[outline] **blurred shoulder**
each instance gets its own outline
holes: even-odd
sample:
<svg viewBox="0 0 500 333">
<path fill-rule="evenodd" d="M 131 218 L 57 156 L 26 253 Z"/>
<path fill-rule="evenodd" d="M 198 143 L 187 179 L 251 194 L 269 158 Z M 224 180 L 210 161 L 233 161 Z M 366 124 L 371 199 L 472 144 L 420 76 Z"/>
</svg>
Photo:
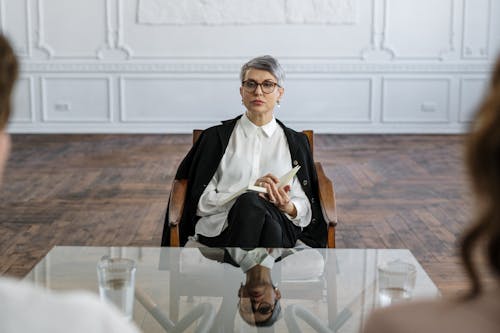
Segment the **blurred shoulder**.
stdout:
<svg viewBox="0 0 500 333">
<path fill-rule="evenodd" d="M 54 292 L 41 288 L 29 283 L 6 278 L 0 278 L 0 319 L 0 332 L 4 333 L 15 332 L 49 332 L 53 333 L 66 332 L 105 332 L 138 333 L 139 331 L 134 325 L 126 320 L 116 309 L 101 302 L 95 294 L 82 291 L 64 292 Z"/>
<path fill-rule="evenodd" d="M 434 301 L 421 301 L 398 305 L 386 308 L 376 310 L 372 313 L 365 326 L 364 333 L 384 332 L 388 333 L 397 332 L 419 333 L 422 332 L 430 333 L 437 332 L 452 332 L 456 333 L 467 332 L 480 332 L 487 333 L 500 332 L 500 319 L 497 314 L 500 312 L 500 300 L 493 300 L 489 297 L 481 297 L 472 301 L 467 301 L 443 299 Z"/>
</svg>

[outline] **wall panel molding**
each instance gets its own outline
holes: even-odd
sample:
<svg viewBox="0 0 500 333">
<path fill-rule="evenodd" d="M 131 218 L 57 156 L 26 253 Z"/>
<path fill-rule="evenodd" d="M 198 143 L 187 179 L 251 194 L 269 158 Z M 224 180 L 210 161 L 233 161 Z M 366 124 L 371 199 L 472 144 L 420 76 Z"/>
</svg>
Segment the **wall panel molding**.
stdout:
<svg viewBox="0 0 500 333">
<path fill-rule="evenodd" d="M 20 57 L 31 57 L 31 51 L 32 38 L 31 31 L 31 14 L 29 0 L 0 0 L 0 27 L 1 31 L 6 32 L 12 43 L 17 55 Z M 22 26 L 20 32 L 20 27 L 11 26 L 14 24 L 20 22 Z"/>
<path fill-rule="evenodd" d="M 19 123 L 35 123 L 34 103 L 35 105 L 34 85 L 34 81 L 33 77 L 29 76 L 21 76 L 18 80 L 16 84 L 15 90 L 13 96 L 13 109 L 12 122 Z"/>
<path fill-rule="evenodd" d="M 372 0 L 372 22 L 371 43 L 369 47 L 362 50 L 362 58 L 364 61 L 368 61 L 372 59 L 392 59 L 396 56 L 393 51 L 385 47 L 384 42 L 386 19 L 385 20 L 386 12 L 386 0 Z"/>
<path fill-rule="evenodd" d="M 193 128 L 207 128 L 219 124 L 218 119 L 206 122 L 194 121 L 178 123 L 174 122 L 170 123 L 113 123 L 109 124 L 95 123 L 54 123 L 32 124 L 10 124 L 8 130 L 11 133 L 31 133 L 35 134 L 50 133 L 146 133 L 154 134 L 181 133 L 187 134 L 191 133 Z M 371 124 L 325 123 L 320 121 L 307 123 L 301 122 L 286 121 L 287 126 L 298 129 L 313 128 L 316 134 L 324 133 L 345 134 L 403 134 L 449 134 L 464 133 L 468 127 L 466 124 L 427 123 L 423 124 L 411 124 L 391 123 L 375 125 Z"/>
<path fill-rule="evenodd" d="M 112 93 L 113 89 L 111 76 L 93 75 L 80 76 L 62 75 L 54 75 L 52 76 L 47 76 L 41 79 L 41 95 L 42 99 L 41 103 L 42 119 L 43 122 L 60 122 L 64 123 L 83 122 L 87 122 L 91 123 L 98 122 L 113 122 L 113 100 Z M 72 84 L 78 87 L 72 91 L 62 91 L 56 87 L 51 87 L 50 84 L 67 81 L 61 86 L 67 86 Z M 97 86 L 92 92 L 92 80 L 95 84 L 99 82 L 104 83 L 104 90 Z M 49 100 L 52 101 L 56 96 L 55 103 L 51 111 L 49 107 Z M 93 102 L 101 96 L 101 102 L 96 108 Z M 88 113 L 94 113 L 94 115 L 87 116 Z M 103 110 L 99 115 L 99 108 Z M 104 96 L 98 94 L 103 92 Z M 49 95 L 50 92 L 55 95 Z M 92 98 L 87 97 L 92 96 Z"/>
<path fill-rule="evenodd" d="M 488 85 L 488 78 L 484 76 L 468 76 L 460 79 L 460 89 L 459 94 L 460 108 L 458 118 L 459 123 L 469 123 L 474 113 L 479 106 L 481 100 Z"/>
<path fill-rule="evenodd" d="M 242 111 L 238 89 L 239 83 L 237 77 L 225 76 L 175 75 L 157 75 L 153 76 L 134 75 L 119 77 L 120 97 L 120 121 L 127 123 L 154 123 L 158 122 L 177 123 L 210 122 L 214 119 L 228 119 L 234 114 Z M 203 105 L 214 105 L 213 110 L 209 112 L 197 113 L 200 109 L 207 108 Z M 142 100 L 133 95 L 138 92 L 142 92 L 138 95 L 145 96 Z M 192 99 L 193 93 L 197 94 L 196 98 Z M 132 85 L 133 89 L 128 90 L 128 86 Z"/>
<path fill-rule="evenodd" d="M 127 45 L 125 44 L 124 39 L 124 33 L 123 10 L 124 6 L 123 4 L 123 0 L 116 0 L 116 4 L 117 8 L 116 13 L 116 20 L 117 24 L 116 31 L 116 42 L 117 40 L 116 47 L 119 51 L 120 50 L 126 55 L 127 59 L 131 58 L 133 56 L 133 52 L 131 48 Z"/>
<path fill-rule="evenodd" d="M 36 3 L 37 23 L 35 30 L 36 44 L 36 48 L 41 52 L 46 55 L 46 57 L 50 59 L 54 56 L 54 50 L 46 43 L 45 38 L 44 22 L 43 9 L 43 5 L 42 0 L 38 0 Z"/>
<path fill-rule="evenodd" d="M 276 111 L 276 114 L 282 117 L 286 122 L 301 123 L 306 124 L 313 123 L 317 123 L 317 119 L 321 119 L 322 123 L 338 124 L 343 123 L 371 123 L 373 120 L 373 77 L 350 77 L 335 75 L 310 75 L 289 75 L 285 87 L 285 94 L 282 103 L 281 109 Z M 356 98 L 351 98 L 350 91 L 356 91 Z M 305 99 L 302 91 L 311 90 Z M 289 109 L 292 105 L 294 109 Z"/>
<path fill-rule="evenodd" d="M 127 46 L 123 45 L 122 37 L 123 35 L 123 26 L 121 14 L 122 10 L 122 4 L 121 0 L 106 0 L 105 9 L 106 7 L 106 44 L 97 51 L 97 58 L 101 60 L 109 58 L 107 57 L 127 60 L 131 57 L 132 51 Z"/>
<path fill-rule="evenodd" d="M 426 3 L 428 4 L 427 9 L 432 12 L 435 8 L 429 5 L 435 4 L 443 4 L 447 1 L 448 9 L 445 14 L 449 22 L 444 29 L 436 29 L 435 31 L 446 35 L 445 41 L 441 40 L 441 45 L 437 46 L 434 50 L 410 52 L 403 49 L 401 45 L 398 46 L 397 42 L 391 40 L 391 34 L 396 34 L 404 31 L 401 27 L 395 28 L 391 27 L 390 22 L 398 21 L 402 15 L 402 11 L 391 12 L 391 8 L 397 5 L 404 7 L 403 0 L 384 0 L 384 28 L 382 44 L 382 48 L 392 55 L 392 59 L 417 60 L 445 60 L 453 54 L 457 48 L 456 45 L 457 41 L 455 28 L 457 19 L 455 13 L 458 0 L 442 0 L 437 2 L 431 0 L 415 2 L 411 0 L 405 0 L 417 5 L 422 6 Z M 428 22 L 429 17 L 425 15 L 417 15 L 412 12 L 411 17 L 419 17 L 422 21 L 420 26 L 425 27 L 431 23 L 443 22 L 442 18 L 432 22 Z M 427 41 L 431 39 L 424 38 L 409 38 L 412 44 L 418 45 L 418 42 Z M 400 22 L 411 26 L 415 22 Z M 413 29 L 418 36 L 418 29 Z"/>
<path fill-rule="evenodd" d="M 168 0 L 138 0 L 138 6 L 137 23 L 148 25 L 238 25 L 265 24 L 322 24 L 351 25 L 357 23 L 357 0 L 271 0 L 254 0 L 250 2 L 246 0 L 221 0 L 213 1 L 185 0 L 181 2 Z"/>
<path fill-rule="evenodd" d="M 491 17 L 492 4 L 492 0 L 464 0 L 462 43 L 462 58 L 467 59 L 487 59 L 490 52 Z"/>
<path fill-rule="evenodd" d="M 54 0 L 37 0 L 37 10 L 38 24 L 36 29 L 37 41 L 37 47 L 46 54 L 49 59 L 101 59 L 103 50 L 111 48 L 108 44 L 109 40 L 109 32 L 107 28 L 109 28 L 109 20 L 111 15 L 109 4 L 108 0 L 104 1 L 99 0 L 102 7 L 92 15 L 93 19 L 88 21 L 92 23 L 84 28 L 88 29 L 98 23 L 99 13 L 104 13 L 103 25 L 101 30 L 102 36 L 102 40 L 93 45 L 92 49 L 87 49 L 84 53 L 76 51 L 66 51 L 66 52 L 59 50 L 47 40 L 47 26 L 52 20 L 47 19 L 46 7 L 48 1 L 56 1 Z M 67 13 L 68 15 L 74 15 L 78 16 L 83 15 L 81 11 L 77 13 Z M 69 35 L 65 38 L 78 37 L 82 36 L 78 36 Z M 85 7 L 90 7 L 90 3 L 87 0 Z M 74 43 L 62 43 L 67 46 Z M 77 21 L 75 25 L 79 24 Z"/>
<path fill-rule="evenodd" d="M 437 77 L 427 76 L 425 77 L 388 77 L 383 79 L 382 86 L 382 114 L 381 123 L 450 123 L 450 114 L 452 78 L 448 77 Z"/>
<path fill-rule="evenodd" d="M 79 72 L 83 73 L 92 72 L 133 72 L 156 73 L 161 72 L 184 73 L 205 73 L 209 75 L 216 73 L 231 73 L 238 75 L 242 62 L 233 62 L 223 63 L 214 59 L 212 63 L 203 58 L 201 62 L 160 63 L 156 62 L 111 63 L 73 62 L 69 63 L 57 62 L 28 62 L 22 69 L 27 72 Z M 361 63 L 318 63 L 313 60 L 299 63 L 281 62 L 287 73 L 385 73 L 401 73 L 405 72 L 412 73 L 487 73 L 491 68 L 491 64 L 479 63 Z"/>
<path fill-rule="evenodd" d="M 61 0 L 0 0 L 0 28 L 9 36 L 13 36 L 15 48 L 22 62 L 18 108 L 8 129 L 14 133 L 189 133 L 193 127 L 208 127 L 243 112 L 238 91 L 240 65 L 259 54 L 272 54 L 279 59 L 286 72 L 285 97 L 276 116 L 295 128 L 309 127 L 320 133 L 461 133 L 467 129 L 472 112 L 488 81 L 496 50 L 500 50 L 500 0 L 345 0 L 344 4 L 357 4 L 352 16 L 339 14 L 336 23 L 301 22 L 260 24 L 256 22 L 213 24 L 180 23 L 172 24 L 139 22 L 139 0 L 88 0 L 84 2 Z M 294 0 L 300 7 L 306 2 Z M 206 0 L 189 0 L 201 4 Z"/>
<path fill-rule="evenodd" d="M 207 57 L 218 58 L 231 58 L 248 59 L 253 57 L 257 54 L 272 53 L 282 59 L 291 55 L 292 58 L 305 58 L 340 60 L 363 60 L 363 53 L 370 49 L 372 20 L 372 10 L 375 0 L 364 1 L 362 5 L 356 0 L 358 9 L 363 9 L 362 15 L 358 13 L 356 22 L 345 24 L 260 24 L 231 25 L 229 29 L 223 25 L 185 24 L 158 24 L 154 25 L 138 23 L 137 2 L 117 0 L 119 17 L 119 46 L 128 53 L 129 57 L 133 59 L 170 60 L 178 58 L 176 54 L 178 49 L 185 49 L 184 59 L 194 59 L 199 52 L 193 52 L 191 44 L 201 43 Z M 267 35 L 255 46 L 264 45 L 260 50 L 250 46 L 245 41 L 256 35 Z M 348 33 L 357 38 L 350 38 L 348 43 L 343 43 L 342 35 L 336 33 L 337 28 L 346 28 Z M 200 40 L 192 43 L 184 43 L 184 37 L 178 34 L 180 29 L 184 29 L 189 40 L 193 35 L 198 35 Z M 153 42 L 144 47 L 143 38 L 138 39 L 137 35 L 146 33 L 151 32 L 149 37 Z M 289 34 L 285 29 L 293 29 L 294 39 L 283 38 Z M 220 36 L 224 36 L 231 43 L 225 44 L 220 44 Z M 310 43 L 320 35 L 323 35 L 322 43 Z M 306 47 L 297 47 L 297 43 L 309 43 Z M 320 51 L 307 51 L 311 48 L 320 50 L 323 55 L 315 54 Z M 232 46 L 222 51 L 217 50 L 228 45 Z M 239 49 L 248 49 L 243 52 Z M 283 49 L 281 54 L 278 49 Z M 157 46 L 165 44 L 165 47 Z M 338 51 L 343 48 L 347 50 Z"/>
</svg>

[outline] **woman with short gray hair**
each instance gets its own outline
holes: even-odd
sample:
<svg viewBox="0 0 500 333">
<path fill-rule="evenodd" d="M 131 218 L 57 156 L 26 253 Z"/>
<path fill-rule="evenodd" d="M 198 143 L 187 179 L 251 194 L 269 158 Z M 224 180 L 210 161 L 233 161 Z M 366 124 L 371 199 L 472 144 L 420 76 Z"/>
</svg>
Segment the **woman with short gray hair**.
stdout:
<svg viewBox="0 0 500 333">
<path fill-rule="evenodd" d="M 183 246 L 189 235 L 206 246 L 267 247 L 293 247 L 299 239 L 313 247 L 324 247 L 326 243 L 326 225 L 322 216 L 318 198 L 318 184 L 316 172 L 306 136 L 287 127 L 275 118 L 275 109 L 279 107 L 284 94 L 284 72 L 278 61 L 272 56 L 266 55 L 252 59 L 243 65 L 240 72 L 241 85 L 239 90 L 245 110 L 242 115 L 205 130 L 182 162 L 176 175 L 176 179 L 189 179 L 186 200 L 180 225 L 180 239 Z M 281 184 L 279 178 L 298 165 L 299 170 L 289 183 Z M 169 245 L 168 226 L 164 231 L 162 245 Z M 253 191 L 240 191 L 251 186 Z M 309 228 L 311 220 L 315 222 L 313 227 Z"/>
</svg>

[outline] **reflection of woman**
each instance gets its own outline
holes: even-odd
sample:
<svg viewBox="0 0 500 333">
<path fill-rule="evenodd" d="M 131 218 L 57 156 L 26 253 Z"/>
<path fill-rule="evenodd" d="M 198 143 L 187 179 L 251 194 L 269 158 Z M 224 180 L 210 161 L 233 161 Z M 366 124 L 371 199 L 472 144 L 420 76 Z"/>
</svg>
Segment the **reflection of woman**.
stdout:
<svg viewBox="0 0 500 333">
<path fill-rule="evenodd" d="M 281 298 L 281 293 L 277 286 L 273 284 L 271 276 L 271 270 L 274 264 L 276 254 L 271 255 L 271 250 L 263 248 L 258 248 L 248 251 L 236 248 L 228 248 L 227 251 L 232 261 L 238 264 L 246 275 L 246 279 L 245 284 L 242 284 L 238 292 L 239 301 L 238 306 L 241 317 L 249 324 L 257 326 L 270 326 L 274 324 L 279 317 L 281 310 L 281 306 L 279 301 Z"/>
<path fill-rule="evenodd" d="M 299 238 L 312 247 L 324 247 L 326 243 L 326 226 L 319 207 L 317 177 L 307 139 L 304 135 L 286 127 L 274 118 L 274 107 L 278 105 L 284 94 L 283 82 L 284 74 L 277 60 L 268 55 L 250 60 L 242 67 L 240 75 L 241 81 L 240 93 L 246 112 L 240 116 L 204 131 L 197 142 L 182 162 L 176 175 L 176 179 L 189 179 L 187 196 L 180 227 L 181 244 L 185 242 L 188 236 L 194 236 L 202 243 L 209 246 L 272 247 L 293 247 Z M 250 184 L 263 187 L 267 190 L 267 194 L 246 193 L 226 203 L 225 199 Z M 297 165 L 302 166 L 290 185 L 278 186 L 279 178 Z M 164 233 L 162 245 L 168 245 L 168 235 Z M 167 234 L 170 228 L 164 228 Z"/>
<path fill-rule="evenodd" d="M 239 248 L 216 248 L 200 247 L 199 250 L 202 255 L 209 259 L 230 264 L 236 267 L 240 267 L 245 275 L 245 283 L 240 285 L 238 292 L 238 301 L 237 306 L 239 314 L 245 322 L 253 326 L 272 326 L 280 316 L 281 310 L 280 300 L 281 298 L 281 293 L 277 286 L 272 282 L 271 272 L 275 261 L 278 261 L 296 252 L 296 249 L 273 249 L 257 248 L 250 250 L 246 250 Z M 231 297 L 224 297 L 219 312 L 218 317 L 215 321 L 217 325 L 229 325 L 234 324 L 234 320 L 229 320 L 224 315 L 234 310 L 234 304 L 231 304 L 234 299 L 234 293 L 231 293 Z M 234 331 L 234 326 L 227 326 L 222 330 L 229 331 Z"/>
<path fill-rule="evenodd" d="M 462 300 L 417 303 L 388 308 L 375 313 L 366 325 L 365 333 L 380 332 L 455 332 L 477 332 L 486 333 L 500 332 L 500 176 L 500 57 L 496 66 L 488 93 L 476 115 L 466 148 L 466 162 L 473 189 L 475 193 L 478 212 L 474 223 L 465 234 L 461 246 L 461 252 L 463 263 L 472 283 L 470 292 L 467 298 Z M 477 249 L 486 254 L 486 262 L 494 275 L 496 283 L 491 290 L 485 290 L 478 267 L 473 258 Z"/>
</svg>

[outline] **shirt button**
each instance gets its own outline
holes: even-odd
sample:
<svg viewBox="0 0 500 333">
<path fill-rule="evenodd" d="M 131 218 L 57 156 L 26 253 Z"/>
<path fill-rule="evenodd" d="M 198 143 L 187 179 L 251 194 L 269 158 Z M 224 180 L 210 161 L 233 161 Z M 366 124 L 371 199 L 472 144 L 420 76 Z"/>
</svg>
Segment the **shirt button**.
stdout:
<svg viewBox="0 0 500 333">
<path fill-rule="evenodd" d="M 317 220 L 314 218 L 311 220 L 312 225 L 313 224 L 315 224 Z"/>
<path fill-rule="evenodd" d="M 301 183 L 305 186 L 309 185 L 308 184 L 308 181 L 307 180 L 303 180 L 303 183 Z"/>
<path fill-rule="evenodd" d="M 296 160 L 294 160 L 293 163 L 294 166 L 298 165 L 298 161 Z"/>
<path fill-rule="evenodd" d="M 315 201 L 315 198 L 311 198 L 311 203 L 315 203 L 316 199 Z"/>
</svg>

